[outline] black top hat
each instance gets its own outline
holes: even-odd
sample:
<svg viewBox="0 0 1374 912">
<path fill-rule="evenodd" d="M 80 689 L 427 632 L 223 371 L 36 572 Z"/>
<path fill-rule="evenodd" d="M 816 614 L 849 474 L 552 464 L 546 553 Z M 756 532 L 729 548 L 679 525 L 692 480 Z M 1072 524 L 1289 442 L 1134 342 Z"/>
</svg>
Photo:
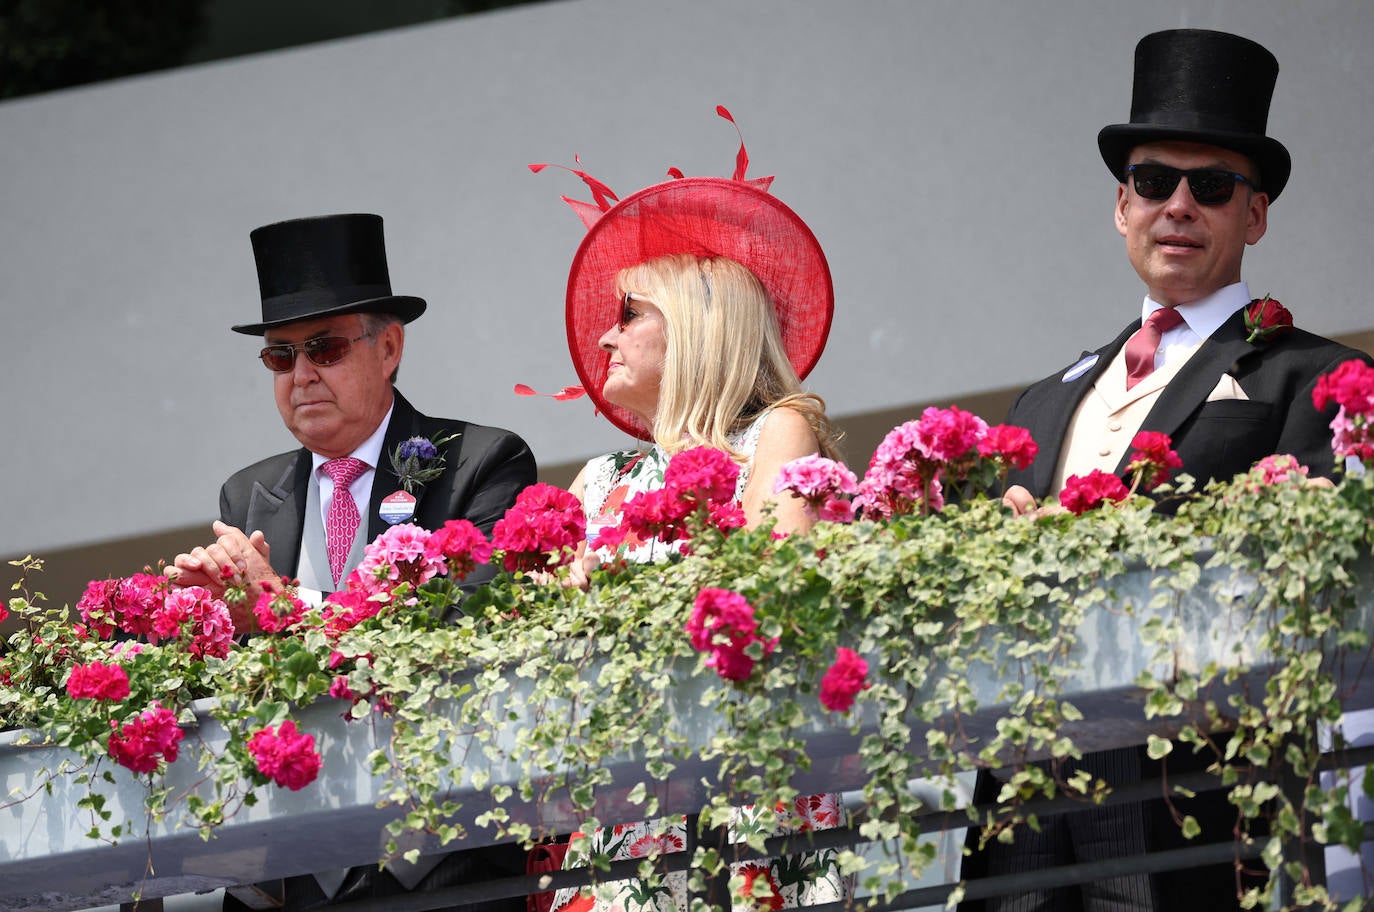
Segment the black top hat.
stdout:
<svg viewBox="0 0 1374 912">
<path fill-rule="evenodd" d="M 422 298 L 392 295 L 386 258 L 381 216 L 369 214 L 343 214 L 297 219 L 275 223 L 255 229 L 250 236 L 255 255 L 262 302 L 262 323 L 235 325 L 233 331 L 260 336 L 269 328 L 324 316 L 351 313 L 392 313 L 408 323 L 424 313 L 427 304 Z"/>
<path fill-rule="evenodd" d="M 1287 183 L 1291 167 L 1290 155 L 1281 143 L 1265 135 L 1269 107 L 1279 63 L 1267 49 L 1248 39 L 1223 32 L 1186 29 L 1159 32 L 1143 37 L 1137 45 L 1130 123 L 1105 126 L 1099 133 L 1098 143 L 1104 161 L 1115 176 L 1124 183 L 1128 153 L 1142 143 L 1171 140 L 1200 142 L 1236 151 L 1248 156 L 1259 168 L 1260 188 L 1274 201 Z"/>
</svg>

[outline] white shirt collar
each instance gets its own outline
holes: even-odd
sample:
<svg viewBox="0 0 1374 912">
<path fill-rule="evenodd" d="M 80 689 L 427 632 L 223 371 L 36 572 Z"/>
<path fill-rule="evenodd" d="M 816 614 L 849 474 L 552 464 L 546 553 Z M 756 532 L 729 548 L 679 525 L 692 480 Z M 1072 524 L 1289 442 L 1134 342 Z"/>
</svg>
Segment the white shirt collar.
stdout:
<svg viewBox="0 0 1374 912">
<path fill-rule="evenodd" d="M 1177 310 L 1184 319 L 1187 328 L 1199 341 L 1207 339 L 1234 313 L 1252 300 L 1247 283 L 1242 281 L 1222 288 L 1208 296 L 1193 302 L 1178 305 Z M 1147 296 L 1142 305 L 1142 321 L 1162 306 Z M 1166 333 L 1165 340 L 1170 334 Z"/>
<path fill-rule="evenodd" d="M 363 461 L 374 470 L 379 466 L 386 434 L 394 408 L 394 397 L 393 402 L 383 419 L 373 433 L 354 450 L 348 455 Z M 312 452 L 312 471 L 318 473 L 322 465 L 328 461 L 328 457 Z"/>
</svg>

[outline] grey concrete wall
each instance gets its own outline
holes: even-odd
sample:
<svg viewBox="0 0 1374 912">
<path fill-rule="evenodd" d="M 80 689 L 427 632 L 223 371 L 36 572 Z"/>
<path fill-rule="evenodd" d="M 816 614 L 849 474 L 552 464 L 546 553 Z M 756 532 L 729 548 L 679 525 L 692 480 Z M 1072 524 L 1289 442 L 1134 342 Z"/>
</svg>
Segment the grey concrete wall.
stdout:
<svg viewBox="0 0 1374 912">
<path fill-rule="evenodd" d="M 384 214 L 395 290 L 427 297 L 432 309 L 410 332 L 400 386 L 421 410 L 507 426 L 525 434 L 542 463 L 570 462 L 625 442 L 587 403 L 515 398 L 515 382 L 550 390 L 575 381 L 562 333 L 563 285 L 582 227 L 557 197 L 583 191 L 567 173 L 528 174 L 526 162 L 582 162 L 622 194 L 660 179 L 671 164 L 690 174 L 730 174 L 737 139 L 712 108 L 724 102 L 742 125 L 757 174 L 777 174 L 774 192 L 806 218 L 829 253 L 839 302 L 830 346 L 810 382 L 840 416 L 1023 384 L 1048 373 L 1125 325 L 1143 294 L 1110 221 L 1115 185 L 1095 152 L 1096 130 L 1127 118 L 1133 45 L 1145 32 L 1177 26 L 1224 27 L 1266 43 L 1282 63 L 1270 127 L 1293 151 L 1294 175 L 1246 269 L 1253 289 L 1280 297 L 1306 328 L 1337 334 L 1374 327 L 1366 284 L 1370 250 L 1365 213 L 1374 210 L 1374 6 L 1363 0 L 1166 0 L 1162 2 L 918 0 L 570 0 L 186 69 L 0 104 L 0 366 L 5 463 L 0 555 L 48 549 L 209 522 L 221 480 L 239 466 L 292 445 L 272 406 L 270 376 L 255 360 L 256 340 L 228 332 L 229 324 L 256 319 L 258 298 L 247 232 L 258 224 L 301 215 L 360 210 Z"/>
</svg>

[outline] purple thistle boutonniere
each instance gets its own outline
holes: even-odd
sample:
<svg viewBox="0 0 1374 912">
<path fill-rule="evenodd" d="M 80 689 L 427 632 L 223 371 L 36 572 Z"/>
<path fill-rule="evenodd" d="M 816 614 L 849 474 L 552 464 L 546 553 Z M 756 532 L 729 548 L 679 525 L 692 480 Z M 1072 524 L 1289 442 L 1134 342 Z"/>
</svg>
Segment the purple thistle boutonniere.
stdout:
<svg viewBox="0 0 1374 912">
<path fill-rule="evenodd" d="M 1252 344 L 1268 341 L 1270 338 L 1288 333 L 1293 329 L 1293 321 L 1291 313 L 1278 301 L 1266 294 L 1263 298 L 1253 300 L 1247 307 L 1245 311 L 1246 342 Z"/>
<path fill-rule="evenodd" d="M 402 487 L 408 494 L 427 483 L 441 476 L 445 468 L 445 459 L 438 449 L 461 435 L 445 435 L 441 433 L 432 440 L 422 436 L 415 436 L 402 441 L 390 456 L 392 471 L 397 476 Z"/>
</svg>

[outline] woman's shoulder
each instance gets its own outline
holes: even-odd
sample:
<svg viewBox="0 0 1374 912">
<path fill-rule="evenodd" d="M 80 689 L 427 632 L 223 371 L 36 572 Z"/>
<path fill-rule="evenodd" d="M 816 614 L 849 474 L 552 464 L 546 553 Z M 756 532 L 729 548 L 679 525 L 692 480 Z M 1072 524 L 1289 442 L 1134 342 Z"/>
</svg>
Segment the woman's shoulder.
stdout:
<svg viewBox="0 0 1374 912">
<path fill-rule="evenodd" d="M 814 447 L 818 442 L 815 430 L 808 418 L 800 409 L 787 404 L 781 404 L 764 411 L 749 429 L 754 433 L 756 442 L 764 445 L 777 444 L 794 444 L 807 443 Z"/>
</svg>

